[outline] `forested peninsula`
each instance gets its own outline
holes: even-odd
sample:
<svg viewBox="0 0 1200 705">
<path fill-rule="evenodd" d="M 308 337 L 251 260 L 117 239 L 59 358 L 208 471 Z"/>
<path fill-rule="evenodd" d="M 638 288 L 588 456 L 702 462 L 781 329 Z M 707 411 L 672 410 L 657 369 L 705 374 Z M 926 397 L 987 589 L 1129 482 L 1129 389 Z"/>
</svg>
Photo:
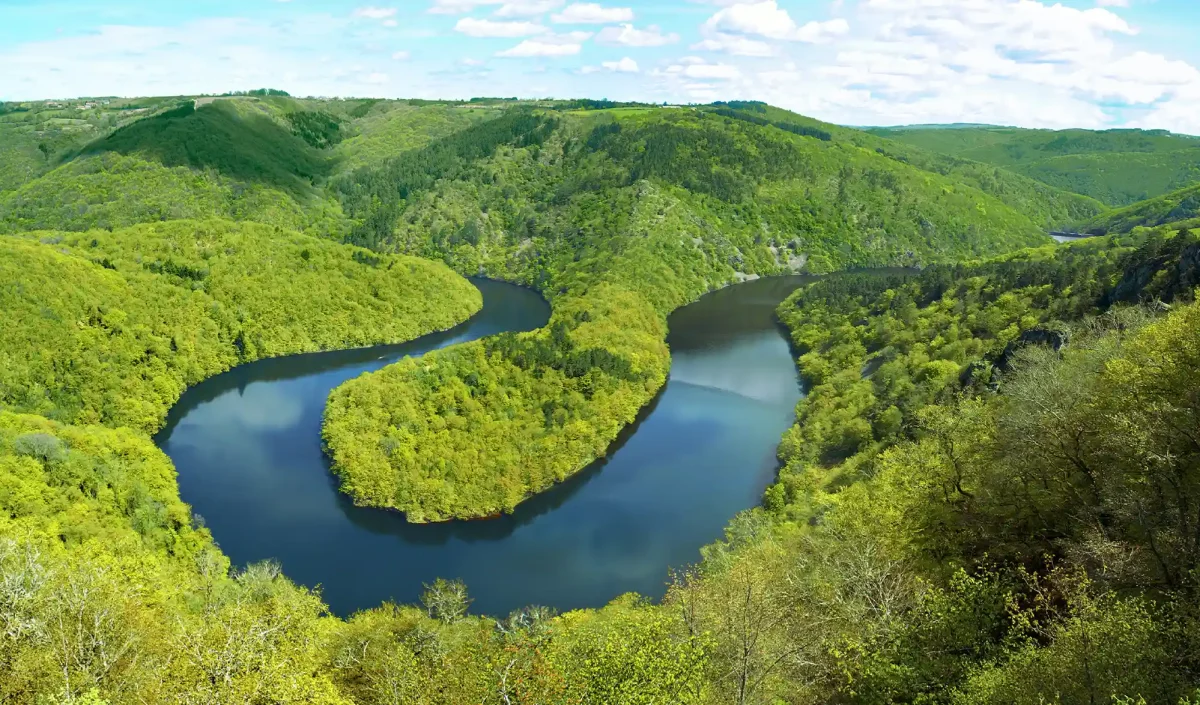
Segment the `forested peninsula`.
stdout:
<svg viewBox="0 0 1200 705">
<path fill-rule="evenodd" d="M 347 383 L 330 397 L 324 435 L 344 488 L 357 502 L 400 509 L 412 522 L 478 517 L 512 511 L 522 500 L 594 462 L 665 382 L 670 357 L 664 343 L 666 314 L 706 292 L 747 277 L 802 271 L 824 272 L 851 266 L 911 266 L 956 256 L 992 253 L 1044 240 L 1030 216 L 966 183 L 926 170 L 842 138 L 851 132 L 755 104 L 748 110 L 516 110 L 373 168 L 359 168 L 334 183 L 349 213 L 363 220 L 350 234 L 351 241 L 444 259 L 459 269 L 535 285 L 553 304 L 555 313 L 547 329 L 435 353 Z"/>
<path fill-rule="evenodd" d="M 148 432 L 158 430 L 169 408 L 188 386 L 242 363 L 265 357 L 409 340 L 425 333 L 452 327 L 481 308 L 479 291 L 442 265 L 415 258 L 377 254 L 264 225 L 215 220 L 181 220 L 108 231 L 61 232 L 39 231 L 0 239 L 0 271 L 6 284 L 0 295 L 9 322 L 0 332 L 0 403 L 14 411 L 36 413 L 64 422 L 128 427 Z"/>
<path fill-rule="evenodd" d="M 1138 204 L 1129 184 L 1058 177 L 1071 159 L 1031 165 L 1016 147 L 983 148 L 995 135 L 902 135 L 837 127 L 753 101 L 674 107 L 587 101 L 445 101 L 303 100 L 265 90 L 249 95 L 0 105 L 0 409 L 0 703 L 526 703 L 530 705 L 1006 703 L 1200 703 L 1200 456 L 1196 444 L 1200 250 L 1191 195 L 1173 156 L 1141 159 L 1162 186 Z M 460 275 L 483 275 L 536 288 L 554 307 L 549 325 L 537 332 L 501 335 L 405 360 L 337 388 L 326 406 L 324 437 L 342 488 L 358 503 L 397 509 L 415 523 L 501 514 L 602 456 L 668 377 L 667 314 L 709 291 L 754 277 L 788 273 L 830 275 L 801 287 L 779 307 L 807 391 L 779 448 L 780 469 L 758 506 L 739 514 L 694 565 L 664 566 L 665 599 L 621 595 L 604 607 L 563 613 L 536 605 L 505 615 L 472 615 L 470 588 L 449 575 L 428 584 L 419 605 L 384 604 L 343 619 L 329 614 L 318 589 L 295 586 L 273 562 L 234 567 L 180 496 L 174 469 L 150 437 L 187 386 L 255 358 L 407 340 L 456 325 L 481 309 L 480 293 Z M 1005 141 L 1108 163 L 1129 152 L 1175 154 L 1174 136 L 1005 130 Z M 1047 232 L 1083 229 L 1098 236 L 1054 246 Z"/>
</svg>

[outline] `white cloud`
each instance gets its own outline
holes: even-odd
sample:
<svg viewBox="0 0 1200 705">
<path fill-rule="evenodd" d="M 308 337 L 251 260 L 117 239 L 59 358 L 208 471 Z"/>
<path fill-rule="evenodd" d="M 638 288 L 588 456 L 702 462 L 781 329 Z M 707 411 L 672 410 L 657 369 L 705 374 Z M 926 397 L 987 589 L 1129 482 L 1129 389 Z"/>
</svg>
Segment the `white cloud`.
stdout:
<svg viewBox="0 0 1200 705">
<path fill-rule="evenodd" d="M 433 6 L 427 11 L 432 14 L 462 14 L 474 11 L 477 8 L 489 5 L 497 5 L 502 4 L 504 0 L 434 0 Z"/>
<path fill-rule="evenodd" d="M 542 15 L 563 5 L 565 0 L 509 0 L 492 14 L 499 17 L 525 17 Z"/>
<path fill-rule="evenodd" d="M 637 62 L 627 56 L 623 59 L 618 61 L 601 61 L 599 66 L 585 66 L 579 71 L 582 73 L 595 73 L 599 71 L 611 71 L 615 73 L 636 73 L 641 72 L 641 68 L 637 68 Z"/>
<path fill-rule="evenodd" d="M 779 8 L 775 0 L 765 0 L 761 2 L 748 4 L 734 4 L 719 11 L 707 20 L 704 26 L 704 30 L 758 35 L 776 39 L 785 39 L 796 30 L 796 25 L 786 10 Z"/>
<path fill-rule="evenodd" d="M 683 58 L 661 70 L 656 70 L 654 74 L 676 80 L 701 81 L 715 80 L 729 81 L 743 77 L 742 71 L 736 66 L 723 63 L 710 63 L 699 57 L 688 56 Z M 712 89 L 712 85 L 701 83 L 691 83 L 690 88 L 703 91 L 708 91 Z"/>
<path fill-rule="evenodd" d="M 472 37 L 513 38 L 542 34 L 548 31 L 546 27 L 532 22 L 510 21 L 497 21 L 467 17 L 459 20 L 454 27 L 455 30 Z"/>
<path fill-rule="evenodd" d="M 408 60 L 410 57 L 410 52 L 401 50 L 403 51 L 397 51 L 392 54 L 392 59 L 399 61 Z"/>
<path fill-rule="evenodd" d="M 393 28 L 398 26 L 398 22 L 393 19 L 387 19 L 382 24 L 386 27 Z"/>
<path fill-rule="evenodd" d="M 718 32 L 697 43 L 693 44 L 690 48 L 697 51 L 708 51 L 723 52 L 738 56 L 765 57 L 775 55 L 775 49 L 769 44 L 763 41 L 755 40 L 742 36 Z"/>
<path fill-rule="evenodd" d="M 681 38 L 675 33 L 665 34 L 656 26 L 651 26 L 644 30 L 639 30 L 631 24 L 624 24 L 618 27 L 606 27 L 598 33 L 596 41 L 601 44 L 637 47 L 655 47 L 675 43 Z"/>
<path fill-rule="evenodd" d="M 389 8 L 370 6 L 356 8 L 352 13 L 352 17 L 375 19 L 380 20 L 390 18 L 396 15 L 397 11 L 395 8 Z"/>
<path fill-rule="evenodd" d="M 625 7 L 605 7 L 596 3 L 575 3 L 566 7 L 563 11 L 552 16 L 553 22 L 561 24 L 600 24 L 632 21 L 634 17 L 633 9 Z"/>
<path fill-rule="evenodd" d="M 624 57 L 618 61 L 610 61 L 602 62 L 602 67 L 611 71 L 625 73 L 638 73 L 640 69 L 636 61 L 628 57 Z"/>
<path fill-rule="evenodd" d="M 811 21 L 799 27 L 787 11 L 779 7 L 776 0 L 765 0 L 756 3 L 734 4 L 720 10 L 707 20 L 702 27 L 702 32 L 707 35 L 722 33 L 759 36 L 772 39 L 820 43 L 845 34 L 850 30 L 846 20 L 838 18 L 822 22 Z"/>
<path fill-rule="evenodd" d="M 547 35 L 523 41 L 514 47 L 497 53 L 496 57 L 513 58 L 558 57 L 578 55 L 582 49 L 582 43 L 593 35 L 588 32 L 572 32 L 564 34 Z"/>
<path fill-rule="evenodd" d="M 585 66 L 580 69 L 580 73 L 585 74 L 591 74 L 606 71 L 621 73 L 639 73 L 640 69 L 636 61 L 628 57 L 625 57 L 618 61 L 607 61 L 603 62 L 598 66 Z"/>
<path fill-rule="evenodd" d="M 1149 47 L 1135 48 L 1139 30 L 1109 8 L 1078 9 L 1048 0 L 860 0 L 848 23 L 837 19 L 800 25 L 771 1 L 751 3 L 726 3 L 702 28 L 703 40 L 692 48 L 736 54 L 728 37 L 781 42 L 773 48 L 794 59 L 770 68 L 739 62 L 740 77 L 725 80 L 724 96 L 755 96 L 822 119 L 851 124 L 890 124 L 943 122 L 981 122 L 1055 128 L 1074 126 L 1101 128 L 1122 124 L 1200 132 L 1200 70 L 1184 61 L 1170 58 Z M 695 64 L 679 62 L 673 70 L 656 73 L 663 91 L 680 92 L 693 99 L 712 93 L 697 74 L 709 75 L 713 69 L 687 69 Z M 830 48 L 806 48 L 796 42 L 823 42 L 834 36 L 838 39 Z"/>
<path fill-rule="evenodd" d="M 796 30 L 792 38 L 798 41 L 812 43 L 825 43 L 833 40 L 848 33 L 850 29 L 848 22 L 840 17 L 823 22 L 813 21 L 807 23 Z"/>
<path fill-rule="evenodd" d="M 365 83 L 378 85 L 388 83 L 389 77 L 387 74 L 379 72 L 373 72 L 362 78 L 362 81 Z"/>
</svg>

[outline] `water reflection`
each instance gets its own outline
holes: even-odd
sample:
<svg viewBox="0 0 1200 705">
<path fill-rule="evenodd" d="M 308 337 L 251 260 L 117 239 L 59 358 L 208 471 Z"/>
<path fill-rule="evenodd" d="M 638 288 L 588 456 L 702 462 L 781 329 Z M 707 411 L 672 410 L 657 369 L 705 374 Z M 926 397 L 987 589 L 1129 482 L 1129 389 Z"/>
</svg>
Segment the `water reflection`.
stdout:
<svg viewBox="0 0 1200 705">
<path fill-rule="evenodd" d="M 733 514 L 755 504 L 776 469 L 775 447 L 791 419 L 800 391 L 791 356 L 772 312 L 802 278 L 760 280 L 719 291 L 673 314 L 669 322 L 674 365 L 668 386 L 625 432 L 608 456 L 562 484 L 523 503 L 514 514 L 494 520 L 410 526 L 397 513 L 357 507 L 337 491 L 319 440 L 321 416 L 328 392 L 343 381 L 408 355 L 506 330 L 528 330 L 545 324 L 549 310 L 533 292 L 500 283 L 477 282 L 485 296 L 485 309 L 466 325 L 405 345 L 283 358 L 246 365 L 191 389 L 172 412 L 159 441 L 179 469 L 181 494 L 206 520 L 217 541 L 236 564 L 275 557 L 298 583 L 320 587 L 331 608 L 341 615 L 391 599 L 411 603 L 434 576 L 465 578 L 480 612 L 500 614 L 527 604 L 546 604 L 562 609 L 599 605 L 626 591 L 661 596 L 669 568 L 696 561 L 699 547 L 716 539 Z"/>
</svg>

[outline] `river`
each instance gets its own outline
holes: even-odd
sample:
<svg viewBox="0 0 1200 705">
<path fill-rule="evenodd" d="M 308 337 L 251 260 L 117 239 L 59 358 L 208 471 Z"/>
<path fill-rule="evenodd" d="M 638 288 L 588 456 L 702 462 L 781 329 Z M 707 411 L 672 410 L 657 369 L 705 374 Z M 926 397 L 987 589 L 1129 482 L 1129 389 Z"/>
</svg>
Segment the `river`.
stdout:
<svg viewBox="0 0 1200 705">
<path fill-rule="evenodd" d="M 800 397 L 800 384 L 785 337 L 773 310 L 805 278 L 785 277 L 758 280 L 719 290 L 673 313 L 668 320 L 673 363 L 668 385 L 611 448 L 608 457 L 560 485 L 520 505 L 514 514 L 494 520 L 411 526 L 394 512 L 356 507 L 339 492 L 320 442 L 321 417 L 328 393 L 344 381 L 407 356 L 501 332 L 531 330 L 546 324 L 550 308 L 535 292 L 504 283 L 473 279 L 484 295 L 483 311 L 457 328 L 400 345 L 270 359 L 247 364 L 194 386 L 172 410 L 157 442 L 176 464 L 182 498 L 200 515 L 234 565 L 275 558 L 293 581 L 319 589 L 332 611 L 341 616 L 391 600 L 411 604 L 435 577 L 463 578 L 474 600 L 471 611 L 499 616 L 530 603 L 568 609 L 599 606 L 628 591 L 656 598 L 664 594 L 669 569 L 697 562 L 700 547 L 715 540 L 735 513 L 755 505 L 777 469 L 776 447 Z"/>
</svg>

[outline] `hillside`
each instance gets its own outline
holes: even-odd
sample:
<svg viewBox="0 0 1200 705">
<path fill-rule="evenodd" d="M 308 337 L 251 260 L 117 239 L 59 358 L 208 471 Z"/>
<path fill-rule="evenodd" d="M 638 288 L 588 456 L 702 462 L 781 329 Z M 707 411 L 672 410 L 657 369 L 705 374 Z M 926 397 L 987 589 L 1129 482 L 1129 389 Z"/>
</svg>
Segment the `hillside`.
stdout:
<svg viewBox="0 0 1200 705">
<path fill-rule="evenodd" d="M 997 166 L 1064 190 L 1089 196 L 1110 206 L 1123 206 L 1160 195 L 1200 180 L 1200 138 L 1161 131 L 1123 130 L 1090 131 L 1086 130 L 1066 130 L 1058 131 L 980 126 L 943 129 L 933 127 L 871 128 L 871 133 L 928 150 Z"/>
<path fill-rule="evenodd" d="M 89 143 L 141 118 L 154 111 L 176 103 L 176 99 L 164 98 L 124 99 L 106 98 L 16 104 L 12 103 L 0 104 L 0 177 L 0 196 L 49 171 Z"/>
<path fill-rule="evenodd" d="M 1200 455 L 1197 451 L 1200 241 L 1170 224 L 1056 247 L 1045 229 L 1100 215 L 1100 203 L 969 158 L 951 156 L 746 101 L 676 109 L 593 101 L 304 101 L 262 90 L 259 95 L 148 101 L 139 116 L 64 124 L 61 143 L 33 155 L 65 108 L 45 106 L 24 116 L 0 192 L 0 431 L 0 703 L 136 703 L 515 703 L 569 705 L 832 703 L 1195 705 L 1200 683 Z M 400 510 L 411 523 L 503 514 L 603 455 L 667 382 L 666 315 L 711 290 L 757 276 L 802 272 L 830 275 L 804 286 L 779 307 L 808 392 L 779 448 L 781 468 L 760 505 L 738 515 L 695 566 L 674 566 L 661 604 L 626 594 L 605 607 L 564 613 L 535 605 L 507 615 L 473 616 L 466 585 L 440 577 L 426 586 L 419 606 L 381 605 L 344 619 L 329 615 L 318 590 L 294 586 L 273 561 L 235 568 L 181 497 L 173 466 L 149 439 L 186 386 L 243 362 L 275 355 L 401 341 L 457 324 L 481 307 L 479 292 L 454 271 L 529 284 L 552 302 L 551 323 L 537 332 L 500 335 L 410 358 L 344 383 L 329 396 L 322 434 L 340 484 L 356 503 Z M 1191 213 L 1190 190 L 1144 205 L 1113 228 Z M 898 267 L 904 272 L 846 273 L 856 267 Z"/>
<path fill-rule="evenodd" d="M 629 319 L 618 325 L 639 333 L 622 342 L 600 340 L 619 324 L 556 319 L 556 326 L 522 343 L 480 353 L 483 343 L 432 356 L 447 359 L 447 378 L 422 382 L 393 374 L 385 395 L 397 420 L 411 413 L 404 400 L 423 404 L 480 375 L 498 380 L 461 429 L 415 429 L 411 454 L 385 454 L 377 441 L 357 451 L 362 438 L 385 435 L 385 428 L 363 426 L 353 410 L 369 407 L 365 400 L 334 395 L 327 438 L 337 461 L 349 447 L 370 480 L 338 470 L 359 501 L 407 508 L 413 518 L 502 511 L 599 457 L 665 380 L 669 359 L 662 345 L 664 315 L 712 288 L 747 277 L 794 271 L 827 272 L 851 266 L 912 266 L 955 257 L 984 255 L 1038 242 L 1049 227 L 1098 213 L 1098 204 L 980 164 L 944 157 L 758 104 L 716 105 L 694 110 L 547 102 L 317 101 L 260 95 L 162 101 L 136 121 L 122 123 L 57 158 L 61 165 L 17 187 L 0 201 L 0 223 L 12 232 L 49 228 L 76 231 L 217 215 L 445 261 L 456 269 L 532 284 L 577 316 L 600 316 L 605 309 L 595 294 L 625 302 Z M 452 497 L 468 491 L 462 482 L 412 493 L 440 497 L 437 512 L 394 496 L 391 464 L 426 468 L 425 456 L 451 447 L 463 450 L 464 477 L 493 479 L 501 484 L 461 506 Z M 479 463 L 473 459 L 479 444 L 515 448 Z M 524 480 L 509 485 L 497 468 L 528 468 Z M 507 406 L 532 393 L 525 410 L 512 413 Z M 452 434 L 435 444 L 424 438 L 434 432 Z M 529 385 L 549 375 L 559 385 Z M 573 450 L 561 452 L 567 433 Z"/>
<path fill-rule="evenodd" d="M 109 231 L 47 232 L 0 238 L 0 265 L 6 285 L 0 292 L 8 323 L 0 333 L 0 405 L 18 411 L 42 414 L 63 422 L 103 424 L 154 432 L 185 388 L 242 362 L 273 356 L 412 339 L 427 332 L 449 328 L 470 316 L 481 306 L 479 291 L 441 265 L 406 257 L 382 256 L 262 225 L 182 220 Z"/>
<path fill-rule="evenodd" d="M 1176 625 L 1194 625 L 1191 584 L 1176 594 L 1172 588 L 1200 557 L 1192 527 L 1197 455 L 1186 438 L 1193 421 L 1197 339 L 1194 328 L 1200 307 L 1189 302 L 1200 274 L 1195 265 L 1200 246 L 1194 237 L 1153 235 L 1088 241 L 887 278 L 858 275 L 828 279 L 802 288 L 778 310 L 791 331 L 810 392 L 798 407 L 798 421 L 779 449 L 785 468 L 764 499 L 765 512 L 786 527 L 740 544 L 731 535 L 729 567 L 696 581 L 699 594 L 721 594 L 764 570 L 763 586 L 789 579 L 811 589 L 856 592 L 864 579 L 877 581 L 867 601 L 890 608 L 857 612 L 868 624 L 834 626 L 799 620 L 842 644 L 849 630 L 860 651 L 840 662 L 852 702 L 911 702 L 950 688 L 952 703 L 1039 703 L 1051 691 L 1064 702 L 1124 702 L 1114 693 L 1139 694 L 1146 702 L 1189 703 L 1199 674 Z M 1160 317 L 1124 302 L 1156 299 L 1176 302 L 1172 314 Z M 795 602 L 780 594 L 760 601 L 754 611 L 771 613 Z M 782 555 L 807 556 L 799 569 L 769 572 Z M 940 587 L 915 594 L 903 585 L 915 576 Z M 910 605 L 899 622 L 891 622 L 892 599 Z M 1160 464 L 1146 456 L 1170 447 L 1179 449 Z M 815 678 L 821 666 L 794 671 L 790 678 Z M 1095 649 L 1082 643 L 1101 634 L 1105 645 Z M 1100 661 L 1122 667 L 1092 671 Z"/>
<path fill-rule="evenodd" d="M 801 408 L 803 426 L 825 430 L 815 465 L 791 435 L 782 449 L 789 467 L 758 508 L 739 516 L 696 568 L 677 574 L 661 606 L 626 596 L 601 609 L 566 613 L 532 607 L 503 618 L 471 616 L 464 586 L 440 579 L 428 587 L 422 607 L 380 606 L 345 621 L 327 616 L 316 593 L 294 586 L 269 562 L 235 571 L 179 498 L 168 460 L 135 431 L 64 425 L 39 417 L 0 411 L 0 570 L 30 598 L 4 604 L 5 616 L 28 626 L 5 642 L 0 694 L 22 703 L 27 693 L 50 692 L 63 672 L 108 702 L 251 701 L 294 703 L 489 702 L 640 704 L 653 701 L 705 705 L 778 701 L 870 703 L 918 701 L 1035 705 L 1054 692 L 1065 702 L 1189 702 L 1197 681 L 1195 587 L 1183 578 L 1200 555 L 1186 530 L 1195 525 L 1194 403 L 1198 306 L 1180 300 L 1169 315 L 1108 308 L 1115 288 L 1148 265 L 1170 273 L 1198 246 L 1194 240 L 1134 238 L 1041 248 L 891 279 L 852 275 L 828 278 L 797 293 L 779 311 L 792 330 L 814 392 Z M 1049 325 L 1072 336 L 1061 356 L 1031 344 L 1004 375 L 995 374 L 1007 344 Z M 45 643 L 77 644 L 100 637 L 123 644 L 119 659 L 98 655 L 68 662 Z M 871 356 L 887 360 L 864 378 L 862 368 Z M 98 615 L 76 631 L 68 615 Z M 1155 296 L 1187 295 L 1185 287 L 1156 289 Z"/>
<path fill-rule="evenodd" d="M 301 100 L 280 96 L 236 96 L 227 98 L 116 100 L 8 107 L 0 119 L 0 149 L 11 155 L 0 178 L 0 229 L 117 227 L 175 217 L 200 217 L 218 212 L 228 218 L 270 223 L 339 238 L 350 224 L 321 188 L 328 173 L 344 175 L 408 150 L 415 150 L 522 107 L 509 101 L 448 102 Z M 1103 207 L 1094 201 L 1056 190 L 1013 173 L 911 147 L 856 130 L 829 125 L 758 103 L 738 103 L 736 109 L 723 104 L 704 109 L 754 123 L 774 122 L 785 130 L 809 129 L 983 191 L 1029 217 L 1039 227 L 1049 230 L 1096 215 Z M 604 116 L 605 111 L 577 109 L 569 101 L 524 103 L 577 123 Z M 658 109 L 644 106 L 625 109 L 627 114 L 655 114 Z"/>
<path fill-rule="evenodd" d="M 797 271 L 826 272 L 853 266 L 911 266 L 955 257 L 984 255 L 1044 241 L 1040 227 L 996 198 L 954 180 L 841 140 L 817 126 L 794 123 L 764 124 L 707 110 L 631 108 L 545 112 L 520 108 L 396 159 L 354 171 L 333 181 L 344 211 L 357 222 L 349 237 L 358 244 L 443 259 L 462 272 L 479 272 L 537 286 L 555 306 L 551 326 L 538 333 L 442 351 L 351 381 L 334 392 L 327 407 L 324 436 L 343 486 L 359 503 L 402 509 L 411 522 L 503 513 L 596 460 L 665 382 L 670 359 L 664 344 L 666 314 L 714 288 L 751 276 Z M 455 423 L 444 424 L 419 410 L 455 408 Z"/>
<path fill-rule="evenodd" d="M 1139 227 L 1149 227 L 1170 226 L 1177 223 L 1179 228 L 1187 226 L 1188 222 L 1200 218 L 1200 183 L 1164 195 L 1109 212 L 1084 222 L 1079 228 L 1085 232 L 1100 234 L 1109 233 L 1128 233 Z"/>
<path fill-rule="evenodd" d="M 817 129 L 839 139 L 929 172 L 940 174 L 969 185 L 985 192 L 1028 216 L 1034 223 L 1049 230 L 1071 224 L 1104 211 L 1106 206 L 1093 198 L 1049 185 L 1006 168 L 999 168 L 985 161 L 938 151 L 937 144 L 927 147 L 901 139 L 891 139 L 891 134 L 873 129 L 859 130 L 824 123 L 762 103 L 752 102 L 734 102 L 719 105 L 726 110 L 735 110 L 745 119 L 762 120 Z"/>
</svg>

